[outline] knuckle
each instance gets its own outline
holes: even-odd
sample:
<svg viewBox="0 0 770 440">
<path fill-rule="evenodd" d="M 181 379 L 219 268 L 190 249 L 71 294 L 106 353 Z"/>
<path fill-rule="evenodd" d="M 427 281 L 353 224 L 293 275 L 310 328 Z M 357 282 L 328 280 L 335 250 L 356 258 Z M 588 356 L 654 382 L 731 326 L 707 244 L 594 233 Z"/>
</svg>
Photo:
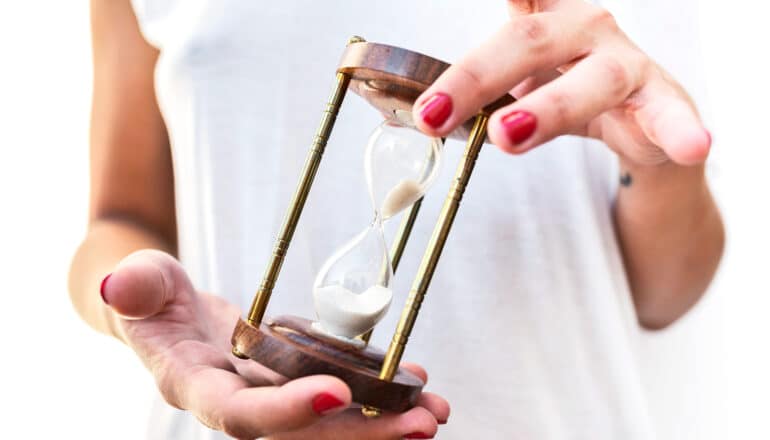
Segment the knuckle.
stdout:
<svg viewBox="0 0 770 440">
<path fill-rule="evenodd" d="M 625 97 L 630 94 L 633 83 L 632 76 L 627 66 L 617 58 L 604 56 L 598 60 L 598 65 L 606 79 L 608 85 L 613 96 L 620 97 Z"/>
<path fill-rule="evenodd" d="M 598 7 L 593 7 L 591 11 L 588 15 L 588 25 L 593 28 L 594 27 L 598 27 L 608 29 L 618 29 L 619 26 L 615 17 L 611 12 L 604 8 Z"/>
<path fill-rule="evenodd" d="M 526 15 L 516 17 L 509 22 L 509 29 L 515 40 L 523 42 L 530 51 L 542 51 L 548 49 L 552 42 L 552 38 L 550 30 L 545 20 L 538 16 Z"/>
<path fill-rule="evenodd" d="M 545 94 L 544 99 L 546 104 L 553 114 L 556 124 L 560 126 L 570 125 L 573 118 L 572 103 L 572 99 L 565 91 L 557 90 L 551 90 Z"/>
<path fill-rule="evenodd" d="M 494 99 L 495 95 L 494 84 L 492 83 L 493 79 L 486 74 L 488 67 L 482 60 L 474 59 L 468 59 L 466 62 L 456 65 L 457 71 L 462 78 L 465 90 L 473 90 L 474 94 L 466 96 L 466 102 L 474 102 L 478 101 L 480 106 L 484 105 L 484 101 Z"/>
<path fill-rule="evenodd" d="M 476 90 L 482 90 L 486 87 L 483 73 L 476 67 L 480 64 L 474 60 L 470 60 L 468 62 L 457 65 L 458 70 L 464 78 L 464 81 L 469 88 Z"/>
</svg>

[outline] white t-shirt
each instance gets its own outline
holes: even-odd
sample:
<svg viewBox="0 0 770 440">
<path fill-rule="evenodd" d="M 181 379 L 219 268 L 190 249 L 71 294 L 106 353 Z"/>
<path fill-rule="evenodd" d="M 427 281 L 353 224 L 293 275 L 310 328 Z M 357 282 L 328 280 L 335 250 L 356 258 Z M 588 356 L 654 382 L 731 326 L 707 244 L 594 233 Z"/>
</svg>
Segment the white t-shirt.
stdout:
<svg viewBox="0 0 770 440">
<path fill-rule="evenodd" d="M 431 378 L 427 388 L 448 398 L 453 408 L 448 425 L 440 427 L 439 438 L 562 439 L 648 439 L 654 435 L 637 362 L 639 331 L 610 214 L 618 176 L 616 157 L 600 143 L 566 136 L 523 156 L 507 156 L 489 144 L 483 149 L 404 357 L 426 366 Z M 422 52 L 452 62 L 484 40 L 508 19 L 505 2 L 423 1 L 392 0 L 387 2 L 339 1 L 133 0 L 144 36 L 161 50 L 156 72 L 156 89 L 173 147 L 180 257 L 198 289 L 223 295 L 246 310 L 258 285 L 334 78 L 335 68 L 348 38 L 353 35 Z M 368 136 L 382 117 L 352 92 L 345 101 L 269 307 L 268 315 L 291 314 L 314 318 L 311 285 L 317 270 L 334 250 L 364 228 L 373 217 L 363 172 L 363 150 Z M 604 2 L 638 43 L 686 84 L 696 88 L 695 1 L 675 1 Z M 375 330 L 372 344 L 386 348 L 464 146 L 451 140 L 445 150 L 445 166 L 425 203 L 395 281 L 393 308 Z M 150 438 L 199 439 L 220 438 L 188 415 L 159 402 L 153 416 Z M 397 218 L 387 227 L 391 237 Z"/>
</svg>

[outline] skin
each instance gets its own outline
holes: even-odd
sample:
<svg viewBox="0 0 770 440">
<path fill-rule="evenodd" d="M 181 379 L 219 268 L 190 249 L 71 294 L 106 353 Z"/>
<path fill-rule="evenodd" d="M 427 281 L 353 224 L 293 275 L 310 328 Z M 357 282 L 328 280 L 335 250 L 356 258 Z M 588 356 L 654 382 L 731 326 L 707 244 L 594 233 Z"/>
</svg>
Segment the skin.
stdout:
<svg viewBox="0 0 770 440">
<path fill-rule="evenodd" d="M 97 330 L 115 336 L 134 350 L 155 378 L 161 394 L 172 405 L 189 411 L 205 424 L 237 438 L 395 439 L 417 433 L 430 438 L 449 415 L 449 404 L 439 396 L 424 392 L 417 407 L 403 414 L 366 421 L 350 404 L 350 389 L 335 377 L 317 376 L 290 381 L 253 362 L 238 360 L 230 354 L 229 336 L 240 310 L 221 298 L 196 290 L 177 260 L 173 176 L 168 135 L 154 95 L 153 72 L 159 52 L 143 40 L 128 0 L 92 0 L 94 83 L 91 132 L 91 191 L 88 233 L 72 261 L 69 284 L 72 302 L 84 320 Z M 442 75 L 415 103 L 415 121 L 429 135 L 443 136 L 501 94 L 512 92 L 520 101 L 491 115 L 488 134 L 502 150 L 519 155 L 561 134 L 578 134 L 603 140 L 618 155 L 623 171 L 631 176 L 631 186 L 622 186 L 614 207 L 616 227 L 640 324 L 649 328 L 663 328 L 678 318 L 699 299 L 715 272 L 723 248 L 723 226 L 702 172 L 711 142 L 688 96 L 674 80 L 630 42 L 607 12 L 580 1 L 509 1 L 512 22 Z M 528 140 L 515 145 L 508 138 L 501 119 L 513 110 L 525 110 L 537 117 L 538 127 Z M 421 107 L 437 91 L 450 96 L 454 107 L 446 122 L 435 128 L 421 122 Z M 321 416 L 312 410 L 313 399 L 324 393 L 334 397 L 342 404 Z M 420 376 L 428 377 L 418 365 L 404 365 Z M 111 273 L 102 289 L 104 300 L 98 295 L 104 276 Z"/>
<path fill-rule="evenodd" d="M 508 2 L 511 20 L 486 42 L 451 67 L 415 101 L 414 118 L 421 130 L 433 136 L 445 136 L 498 97 L 509 92 L 518 98 L 517 102 L 492 113 L 487 130 L 492 141 L 504 151 L 513 154 L 523 154 L 560 135 L 571 134 L 599 139 L 617 154 L 624 176 L 630 176 L 631 183 L 620 187 L 613 213 L 639 324 L 650 329 L 661 329 L 671 324 L 693 306 L 704 293 L 718 266 L 724 246 L 724 229 L 718 209 L 709 191 L 704 174 L 704 166 L 711 144 L 711 137 L 704 127 L 691 99 L 674 79 L 630 41 L 607 11 L 580 0 L 512 1 Z M 525 141 L 514 144 L 508 136 L 504 124 L 505 116 L 517 111 L 526 111 L 537 119 L 537 128 Z M 452 112 L 441 126 L 434 127 L 423 120 L 423 109 L 437 93 L 451 97 Z"/>
<path fill-rule="evenodd" d="M 153 74 L 158 52 L 143 40 L 128 0 L 92 0 L 91 5 L 94 70 L 94 82 L 91 129 L 91 189 L 88 233 L 72 261 L 69 283 L 72 302 L 83 319 L 97 330 L 115 336 L 135 351 L 155 379 L 160 392 L 170 405 L 190 411 L 204 424 L 237 438 L 304 439 L 397 439 L 416 434 L 422 438 L 432 437 L 449 416 L 449 406 L 443 398 L 427 392 L 420 396 L 417 407 L 402 414 L 387 414 L 375 420 L 364 419 L 359 409 L 351 408 L 351 391 L 341 380 L 328 376 L 313 376 L 291 381 L 254 362 L 237 359 L 230 352 L 229 338 L 241 310 L 219 297 L 196 290 L 174 255 L 176 251 L 176 229 L 172 165 L 168 137 L 154 94 Z M 313 408 L 313 401 L 320 395 L 332 396 L 340 405 L 318 415 Z M 405 364 L 407 368 L 427 381 L 427 373 L 417 365 Z M 103 284 L 103 301 L 98 294 L 103 278 L 110 272 L 110 278 Z"/>
</svg>

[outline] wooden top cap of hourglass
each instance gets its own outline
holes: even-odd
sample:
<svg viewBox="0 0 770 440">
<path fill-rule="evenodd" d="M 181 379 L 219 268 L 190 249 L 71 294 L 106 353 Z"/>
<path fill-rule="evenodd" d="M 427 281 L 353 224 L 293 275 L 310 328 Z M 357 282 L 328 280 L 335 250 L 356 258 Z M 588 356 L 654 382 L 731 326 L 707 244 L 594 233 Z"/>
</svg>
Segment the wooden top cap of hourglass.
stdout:
<svg viewBox="0 0 770 440">
<path fill-rule="evenodd" d="M 383 44 L 354 40 L 347 47 L 338 66 L 338 71 L 351 75 L 350 89 L 363 98 L 382 113 L 385 118 L 412 127 L 411 110 L 415 101 L 450 65 L 429 56 L 398 47 Z M 450 135 L 450 137 L 463 140 L 467 139 L 473 123 L 472 118 Z M 483 109 L 490 112 L 514 102 L 514 97 L 505 95 Z"/>
</svg>

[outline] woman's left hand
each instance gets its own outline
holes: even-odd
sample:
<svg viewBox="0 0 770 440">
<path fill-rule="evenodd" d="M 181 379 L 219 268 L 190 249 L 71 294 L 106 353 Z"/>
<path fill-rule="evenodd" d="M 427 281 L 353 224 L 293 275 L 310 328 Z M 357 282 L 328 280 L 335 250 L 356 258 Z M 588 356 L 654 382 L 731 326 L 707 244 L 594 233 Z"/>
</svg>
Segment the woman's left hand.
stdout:
<svg viewBox="0 0 770 440">
<path fill-rule="evenodd" d="M 512 20 L 490 39 L 447 70 L 414 104 L 414 119 L 421 130 L 433 136 L 445 136 L 484 107 L 506 93 L 511 93 L 518 101 L 493 113 L 489 119 L 488 132 L 491 140 L 507 153 L 523 153 L 560 135 L 575 134 L 602 140 L 625 160 L 635 165 L 659 165 L 670 161 L 682 165 L 696 165 L 706 160 L 712 139 L 702 124 L 692 101 L 682 87 L 623 33 L 610 12 L 581 0 L 508 0 Z"/>
</svg>

